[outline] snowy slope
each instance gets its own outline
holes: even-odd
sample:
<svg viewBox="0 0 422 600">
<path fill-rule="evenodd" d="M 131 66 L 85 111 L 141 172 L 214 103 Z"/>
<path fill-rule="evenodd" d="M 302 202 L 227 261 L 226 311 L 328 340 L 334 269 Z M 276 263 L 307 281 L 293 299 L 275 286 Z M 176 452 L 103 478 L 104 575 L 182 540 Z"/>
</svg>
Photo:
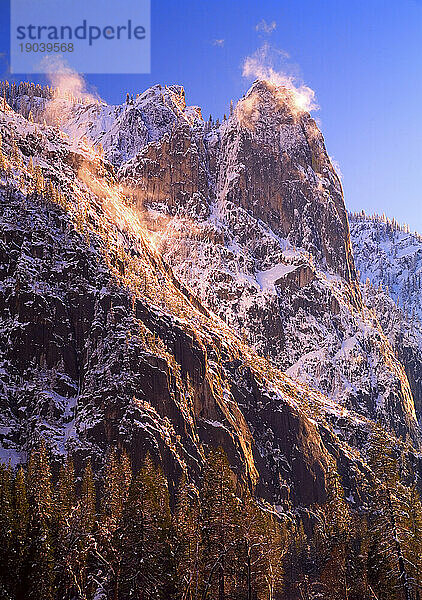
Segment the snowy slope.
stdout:
<svg viewBox="0 0 422 600">
<path fill-rule="evenodd" d="M 352 242 L 356 264 L 359 271 L 366 304 L 372 308 L 384 332 L 389 339 L 405 368 L 411 386 L 418 415 L 421 421 L 422 391 L 422 306 L 421 283 L 422 261 L 422 238 L 416 233 L 411 233 L 408 227 L 401 227 L 396 222 L 377 215 L 369 216 L 362 213 L 349 215 Z"/>
<path fill-rule="evenodd" d="M 402 434 L 411 430 L 415 436 L 413 399 L 404 369 L 371 313 L 363 306 L 350 245 L 349 229 L 340 183 L 326 152 L 322 135 L 309 115 L 295 107 L 290 93 L 267 82 L 256 82 L 238 104 L 229 119 L 221 124 L 202 121 L 199 109 L 187 106 L 182 86 L 154 86 L 127 104 L 112 107 L 96 102 L 80 103 L 63 99 L 44 100 L 49 118 L 58 105 L 63 128 L 73 145 L 83 139 L 103 147 L 105 156 L 118 168 L 118 176 L 131 195 L 157 247 L 182 281 L 198 295 L 203 303 L 222 318 L 261 354 L 302 381 L 317 388 L 345 406 L 381 421 Z"/>
<path fill-rule="evenodd" d="M 10 106 L 26 116 L 31 113 L 35 121 L 55 126 L 68 135 L 70 140 L 75 143 L 84 138 L 96 145 L 102 144 L 107 159 L 116 166 L 135 156 L 139 150 L 148 143 L 156 141 L 171 130 L 179 117 L 190 126 L 203 128 L 204 124 L 199 107 L 186 107 L 184 88 L 178 85 L 168 86 L 155 85 L 128 102 L 120 105 L 108 105 L 100 100 L 86 99 L 71 99 L 61 96 L 50 98 L 38 97 L 34 92 L 30 95 L 16 92 L 15 96 L 10 99 Z"/>
<path fill-rule="evenodd" d="M 415 318 L 422 321 L 422 237 L 416 233 L 411 233 L 407 227 L 401 227 L 394 221 L 375 215 L 371 217 L 360 214 L 354 214 L 349 217 L 356 265 L 360 273 L 360 278 L 364 283 L 367 279 L 376 287 L 380 285 L 388 288 L 388 293 L 410 318 Z"/>
<path fill-rule="evenodd" d="M 204 304 L 222 318 L 262 355 L 268 357 L 274 364 L 344 405 L 404 433 L 414 418 L 412 394 L 403 368 L 373 315 L 363 306 L 350 248 L 349 232 L 340 183 L 326 153 L 322 136 L 313 120 L 306 114 L 296 115 L 280 93 L 262 82 L 257 82 L 227 120 L 202 136 L 179 120 L 170 136 L 142 149 L 137 156 L 121 165 L 118 174 L 122 182 L 134 191 L 137 204 L 155 235 L 156 244 L 179 278 L 196 293 Z M 245 101 L 254 105 L 253 122 L 246 121 L 242 107 Z"/>
</svg>

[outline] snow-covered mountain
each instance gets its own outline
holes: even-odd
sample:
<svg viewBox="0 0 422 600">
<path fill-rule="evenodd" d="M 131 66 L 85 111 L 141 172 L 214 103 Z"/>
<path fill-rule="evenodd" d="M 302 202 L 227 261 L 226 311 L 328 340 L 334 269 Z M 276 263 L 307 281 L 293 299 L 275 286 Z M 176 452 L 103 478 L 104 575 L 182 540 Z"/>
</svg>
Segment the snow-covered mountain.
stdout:
<svg viewBox="0 0 422 600">
<path fill-rule="evenodd" d="M 228 120 L 215 127 L 189 123 L 163 100 L 168 111 L 177 117 L 171 130 L 160 140 L 142 147 L 135 157 L 119 165 L 118 178 L 136 194 L 136 201 L 152 231 L 156 231 L 156 244 L 179 278 L 196 293 L 204 304 L 222 318 L 261 354 L 295 378 L 317 388 L 345 406 L 381 420 L 402 435 L 409 430 L 397 414 L 406 415 L 409 424 L 414 419 L 410 389 L 402 368 L 377 324 L 363 306 L 350 248 L 349 232 L 340 183 L 327 155 L 321 133 L 308 114 L 297 112 L 288 93 L 263 82 L 256 82 L 239 103 Z M 185 108 L 184 94 L 176 105 Z M 172 116 L 162 118 L 168 123 Z"/>
<path fill-rule="evenodd" d="M 404 366 L 410 383 L 418 415 L 420 420 L 422 401 L 422 307 L 421 296 L 422 250 L 422 238 L 416 233 L 410 233 L 408 226 L 400 226 L 397 222 L 388 220 L 385 216 L 368 216 L 363 213 L 349 215 L 350 226 L 355 262 L 360 275 L 365 303 L 374 310 L 376 316 Z"/>
<path fill-rule="evenodd" d="M 2 262 L 0 293 L 1 361 L 1 440 L 3 454 L 17 461 L 41 431 L 59 454 L 69 446 L 81 455 L 92 453 L 100 464 L 105 449 L 114 443 L 127 447 L 136 464 L 147 450 L 159 457 L 171 479 L 183 472 L 194 478 L 200 470 L 206 445 L 223 445 L 236 471 L 263 496 L 281 504 L 308 505 L 325 497 L 325 475 L 334 463 L 353 499 L 360 495 L 359 474 L 366 470 L 362 453 L 375 422 L 418 448 L 420 435 L 411 387 L 403 361 L 399 360 L 374 311 L 363 302 L 352 255 L 348 222 L 340 183 L 326 152 L 323 138 L 311 116 L 296 107 L 290 91 L 257 81 L 223 124 L 203 121 L 199 109 L 187 107 L 181 86 L 155 86 L 121 107 L 62 99 L 25 88 L 6 96 L 19 113 L 3 102 L 0 112 L 3 160 L 1 183 L 0 251 Z M 60 128 L 50 123 L 59 105 Z"/>
<path fill-rule="evenodd" d="M 104 147 L 106 157 L 115 167 L 136 155 L 141 148 L 150 143 L 161 139 L 163 135 L 171 131 L 176 121 L 181 119 L 194 128 L 195 124 L 204 125 L 199 107 L 186 107 L 184 88 L 178 85 L 168 86 L 155 85 L 143 93 L 121 105 L 108 105 L 102 101 L 89 98 L 72 98 L 55 92 L 50 88 L 46 91 L 38 86 L 22 84 L 18 87 L 1 84 L 0 93 L 6 97 L 12 108 L 27 117 L 31 116 L 33 120 L 60 128 L 76 146 L 82 140 L 88 140 Z"/>
<path fill-rule="evenodd" d="M 422 321 L 422 304 L 421 300 L 422 286 L 422 238 L 419 234 L 410 232 L 409 226 L 400 226 L 397 222 L 378 215 L 370 216 L 359 214 L 351 214 L 349 218 L 356 265 L 360 273 L 360 278 L 364 283 L 367 279 L 376 287 L 381 286 L 388 289 L 389 295 L 407 315 L 409 319 Z"/>
</svg>

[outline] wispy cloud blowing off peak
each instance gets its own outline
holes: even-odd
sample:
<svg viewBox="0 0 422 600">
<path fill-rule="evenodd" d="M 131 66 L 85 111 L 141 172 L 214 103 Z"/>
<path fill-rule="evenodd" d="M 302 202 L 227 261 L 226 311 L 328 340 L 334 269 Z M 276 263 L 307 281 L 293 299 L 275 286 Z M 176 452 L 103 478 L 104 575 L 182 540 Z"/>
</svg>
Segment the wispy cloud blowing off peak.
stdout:
<svg viewBox="0 0 422 600">
<path fill-rule="evenodd" d="M 257 79 L 264 80 L 269 82 L 275 86 L 286 88 L 291 91 L 295 109 L 300 112 L 317 110 L 319 108 L 316 99 L 315 92 L 299 80 L 298 76 L 292 73 L 293 66 L 287 62 L 289 55 L 283 51 L 273 48 L 266 42 L 255 52 L 251 55 L 245 58 L 242 68 L 242 76 L 250 80 Z"/>
<path fill-rule="evenodd" d="M 73 70 L 64 60 L 58 57 L 52 57 L 48 56 L 43 59 L 43 67 L 52 86 L 56 89 L 58 97 L 72 97 L 77 98 L 86 102 L 96 102 L 103 101 L 95 90 L 89 89 L 87 83 L 82 75 Z"/>
</svg>

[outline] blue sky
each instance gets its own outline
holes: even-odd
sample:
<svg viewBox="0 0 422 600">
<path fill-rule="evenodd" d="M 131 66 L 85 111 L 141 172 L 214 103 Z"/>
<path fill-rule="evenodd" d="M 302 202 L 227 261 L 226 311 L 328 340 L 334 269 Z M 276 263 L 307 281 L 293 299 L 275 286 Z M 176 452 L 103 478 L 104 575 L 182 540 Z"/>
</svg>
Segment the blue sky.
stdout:
<svg viewBox="0 0 422 600">
<path fill-rule="evenodd" d="M 342 173 L 346 204 L 349 209 L 382 212 L 422 232 L 421 189 L 421 172 L 422 122 L 420 109 L 422 102 L 422 0 L 264 0 L 260 2 L 249 0 L 151 0 L 152 29 L 151 75 L 88 75 L 87 79 L 107 102 L 123 102 L 127 91 L 134 94 L 155 83 L 179 83 L 184 85 L 188 103 L 201 105 L 204 115 L 222 116 L 228 109 L 230 99 L 236 100 L 245 92 L 251 82 L 242 77 L 242 62 L 268 40 L 272 46 L 289 53 L 288 68 L 315 91 L 320 110 L 312 114 L 319 120 L 329 153 L 338 163 Z M 3 77 L 13 78 L 7 73 L 8 35 L 8 0 L 0 0 L 2 10 L 1 17 L 0 52 L 7 53 L 3 64 Z M 270 36 L 255 28 L 263 19 L 268 23 L 277 22 Z M 19 76 L 15 79 L 28 79 L 44 81 L 42 77 Z"/>
</svg>

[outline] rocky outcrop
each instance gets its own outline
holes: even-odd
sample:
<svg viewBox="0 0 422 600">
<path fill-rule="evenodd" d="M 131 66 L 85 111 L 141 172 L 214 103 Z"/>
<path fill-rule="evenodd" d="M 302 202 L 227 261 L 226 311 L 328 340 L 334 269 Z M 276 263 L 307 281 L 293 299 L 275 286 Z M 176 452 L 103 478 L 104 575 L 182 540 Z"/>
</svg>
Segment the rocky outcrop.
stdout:
<svg viewBox="0 0 422 600">
<path fill-rule="evenodd" d="M 4 254 L 0 301 L 1 309 L 2 352 L 1 439 L 3 457 L 20 460 L 40 436 L 45 436 L 57 456 L 71 450 L 80 459 L 89 453 L 98 469 L 108 448 L 113 445 L 126 446 L 136 467 L 148 451 L 161 461 L 171 481 L 177 481 L 183 471 L 195 480 L 199 475 L 208 446 L 223 445 L 240 479 L 250 484 L 257 494 L 284 507 L 307 506 L 325 498 L 325 474 L 332 458 L 322 442 L 321 431 L 299 406 L 308 393 L 288 381 L 273 391 L 271 382 L 265 379 L 265 367 L 251 367 L 251 357 L 242 356 L 239 342 L 226 331 L 227 341 L 222 343 L 220 331 L 201 314 L 204 331 L 154 307 L 149 298 L 135 298 L 110 269 L 103 257 L 100 242 L 93 237 L 89 246 L 82 234 L 69 227 L 68 215 L 39 199 L 6 195 L 3 189 L 0 198 L 2 210 L 1 245 L 12 250 Z M 348 446 L 337 439 L 334 444 L 339 462 L 347 462 Z M 184 312 L 193 315 L 197 310 L 185 299 Z"/>
<path fill-rule="evenodd" d="M 8 109 L 0 115 L 5 165 L 0 191 L 1 214 L 0 227 L 1 278 L 0 283 L 1 379 L 1 459 L 24 460 L 27 452 L 42 435 L 58 457 L 70 450 L 78 460 L 89 454 L 99 469 L 109 446 L 126 446 L 136 467 L 148 451 L 161 461 L 172 484 L 185 472 L 195 482 L 198 478 L 209 446 L 223 445 L 241 482 L 286 510 L 294 506 L 307 506 L 325 498 L 325 474 L 333 459 L 346 465 L 350 451 L 347 441 L 337 437 L 330 451 L 324 445 L 321 434 L 332 435 L 324 414 L 324 398 L 297 385 L 252 352 L 221 320 L 208 312 L 186 287 L 181 284 L 153 246 L 150 237 L 107 167 L 93 150 L 85 146 L 76 154 L 69 142 L 52 129 L 38 127 Z M 46 184 L 43 191 L 36 191 L 28 157 L 63 194 L 59 197 Z M 351 414 L 347 418 L 369 434 L 370 427 Z M 322 416 L 318 427 L 312 419 L 317 406 Z M 357 478 L 351 477 L 350 489 L 355 489 Z M 49 160 L 54 147 L 54 161 Z"/>
<path fill-rule="evenodd" d="M 169 133 L 164 135 L 160 142 L 150 144 L 125 166 L 126 175 L 125 182 L 135 188 L 138 209 L 143 210 L 145 204 L 151 208 L 155 206 L 161 207 L 165 206 L 171 214 L 177 214 L 180 210 L 195 213 L 204 218 L 209 217 L 209 197 L 208 174 L 205 162 L 205 153 L 203 139 L 193 140 L 191 136 L 191 130 L 187 123 L 183 122 Z M 131 173 L 136 175 L 132 178 Z"/>
<path fill-rule="evenodd" d="M 217 190 L 221 211 L 230 213 L 230 206 L 241 207 L 254 217 L 263 221 L 279 236 L 308 251 L 325 266 L 339 274 L 354 287 L 356 279 L 354 264 L 351 254 L 347 218 L 340 183 L 326 152 L 323 138 L 314 120 L 307 113 L 294 111 L 290 105 L 288 91 L 266 82 L 257 81 L 238 104 L 234 116 L 222 125 L 217 180 Z M 355 301 L 359 306 L 359 292 Z"/>
</svg>

